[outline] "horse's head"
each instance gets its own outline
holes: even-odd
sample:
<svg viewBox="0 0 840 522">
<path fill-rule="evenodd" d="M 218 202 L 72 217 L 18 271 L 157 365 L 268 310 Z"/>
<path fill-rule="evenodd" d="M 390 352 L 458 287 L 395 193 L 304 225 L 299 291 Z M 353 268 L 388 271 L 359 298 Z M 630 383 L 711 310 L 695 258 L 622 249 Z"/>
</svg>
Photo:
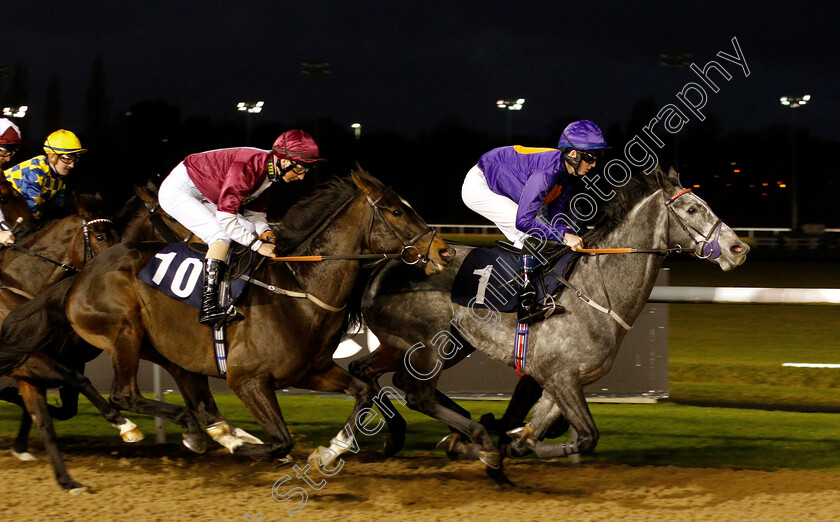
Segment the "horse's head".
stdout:
<svg viewBox="0 0 840 522">
<path fill-rule="evenodd" d="M 24 198 L 10 182 L 4 177 L 0 176 L 0 207 L 7 222 L 11 225 L 20 218 L 27 220 L 33 217 L 27 206 Z"/>
<path fill-rule="evenodd" d="M 369 222 L 361 225 L 367 227 L 365 247 L 372 252 L 396 252 L 402 250 L 405 261 L 412 263 L 424 263 L 424 270 L 427 275 L 433 275 L 442 272 L 452 263 L 454 251 L 436 234 L 435 230 L 427 225 L 412 208 L 409 203 L 360 168 L 356 168 L 351 174 L 353 181 L 365 196 L 372 210 Z"/>
<path fill-rule="evenodd" d="M 689 189 L 683 187 L 675 170 L 671 168 L 667 174 L 659 167 L 650 175 L 661 187 L 669 213 L 668 236 L 668 247 L 673 247 L 678 244 L 686 248 L 692 248 L 697 257 L 715 262 L 725 271 L 731 270 L 745 262 L 749 248 L 711 209 L 707 203 Z"/>
<path fill-rule="evenodd" d="M 82 221 L 83 232 L 86 244 L 86 256 L 95 256 L 111 246 L 119 243 L 120 238 L 112 221 L 105 217 L 103 201 L 100 195 L 80 194 L 77 199 L 77 212 Z"/>
</svg>

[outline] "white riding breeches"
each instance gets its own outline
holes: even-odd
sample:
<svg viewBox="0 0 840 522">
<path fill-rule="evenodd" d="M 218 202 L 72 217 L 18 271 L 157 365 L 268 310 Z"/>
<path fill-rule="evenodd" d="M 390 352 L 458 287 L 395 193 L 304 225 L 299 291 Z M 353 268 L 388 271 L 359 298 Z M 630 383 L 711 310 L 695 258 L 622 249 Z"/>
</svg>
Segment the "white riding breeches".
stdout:
<svg viewBox="0 0 840 522">
<path fill-rule="evenodd" d="M 233 241 L 223 230 L 216 217 L 216 205 L 205 198 L 189 177 L 185 166 L 182 161 L 172 171 L 160 185 L 158 197 L 161 208 L 180 223 L 209 245 L 216 241 L 221 241 L 229 244 Z M 256 234 L 256 226 L 241 215 L 237 215 L 239 225 L 252 234 Z"/>
<path fill-rule="evenodd" d="M 522 239 L 529 236 L 525 233 L 520 231 L 516 228 L 516 217 L 518 210 L 518 204 L 509 198 L 492 192 L 487 183 L 483 173 L 476 164 L 466 175 L 462 188 L 462 199 L 467 207 L 493 222 L 506 237 L 519 249 L 523 246 Z"/>
</svg>

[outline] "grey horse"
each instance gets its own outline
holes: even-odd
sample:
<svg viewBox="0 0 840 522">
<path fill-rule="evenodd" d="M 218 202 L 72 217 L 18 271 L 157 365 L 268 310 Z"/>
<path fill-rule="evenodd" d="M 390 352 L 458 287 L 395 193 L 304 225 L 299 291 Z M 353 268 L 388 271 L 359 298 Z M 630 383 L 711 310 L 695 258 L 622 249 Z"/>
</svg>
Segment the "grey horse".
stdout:
<svg viewBox="0 0 840 522">
<path fill-rule="evenodd" d="M 469 414 L 435 388 L 441 370 L 456 363 L 476 348 L 502 364 L 514 367 L 513 343 L 517 314 L 455 305 L 449 297 L 455 276 L 470 248 L 459 248 L 451 269 L 435 278 L 425 278 L 390 263 L 373 278 L 362 304 L 365 321 L 382 343 L 376 351 L 351 365 L 351 373 L 376 386 L 379 375 L 394 370 L 394 383 L 406 392 L 407 406 L 446 423 L 455 432 L 440 442 L 449 454 L 461 454 L 484 461 L 489 474 L 500 482 L 508 482 L 501 468 L 502 456 L 521 456 L 533 451 L 542 459 L 592 451 L 600 437 L 584 397 L 583 387 L 607 374 L 628 329 L 641 312 L 653 288 L 655 279 L 667 252 L 693 249 L 696 256 L 716 263 L 726 272 L 745 262 L 749 247 L 715 215 L 705 202 L 683 186 L 673 168 L 667 174 L 658 167 L 649 175 L 635 173 L 607 204 L 598 227 L 585 236 L 587 248 L 633 247 L 637 253 L 582 257 L 569 278 L 570 288 L 557 298 L 567 311 L 531 326 L 527 375 L 544 389 L 527 425 L 510 434 L 516 439 L 501 452 L 483 425 L 470 419 Z M 405 425 L 385 397 L 378 405 L 383 411 L 391 434 L 386 445 L 386 454 L 402 447 Z M 554 423 L 563 424 L 565 418 L 578 434 L 577 442 L 542 442 Z"/>
</svg>

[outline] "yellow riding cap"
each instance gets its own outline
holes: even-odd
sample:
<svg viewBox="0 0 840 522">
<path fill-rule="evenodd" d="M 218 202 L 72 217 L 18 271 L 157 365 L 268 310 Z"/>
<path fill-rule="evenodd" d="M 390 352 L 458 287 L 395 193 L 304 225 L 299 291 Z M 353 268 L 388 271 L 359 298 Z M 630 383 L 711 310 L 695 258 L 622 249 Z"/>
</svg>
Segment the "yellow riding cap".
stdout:
<svg viewBox="0 0 840 522">
<path fill-rule="evenodd" d="M 82 147 L 80 141 L 76 135 L 70 131 L 61 129 L 51 133 L 47 138 L 44 144 L 44 149 L 47 154 L 53 153 L 59 155 L 64 154 L 83 153 L 88 151 Z"/>
</svg>

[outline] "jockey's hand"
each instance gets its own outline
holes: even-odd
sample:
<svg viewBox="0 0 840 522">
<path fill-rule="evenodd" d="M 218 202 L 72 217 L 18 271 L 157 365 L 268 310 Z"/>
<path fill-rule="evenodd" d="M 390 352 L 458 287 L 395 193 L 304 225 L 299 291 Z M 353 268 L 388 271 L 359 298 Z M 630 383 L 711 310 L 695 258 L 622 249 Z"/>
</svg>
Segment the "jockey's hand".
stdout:
<svg viewBox="0 0 840 522">
<path fill-rule="evenodd" d="M 275 257 L 275 248 L 273 244 L 265 242 L 264 241 L 257 251 L 260 254 L 267 257 Z"/>
<path fill-rule="evenodd" d="M 10 231 L 4 230 L 0 230 L 0 243 L 4 246 L 9 246 L 15 242 L 15 238 L 14 234 Z"/>
<path fill-rule="evenodd" d="M 277 244 L 276 243 L 276 234 L 272 231 L 266 231 L 259 236 L 259 240 L 265 243 Z"/>
<path fill-rule="evenodd" d="M 584 243 L 581 237 L 574 234 L 568 233 L 564 233 L 564 243 L 572 249 L 572 250 L 577 251 L 582 248 L 584 248 Z"/>
</svg>

